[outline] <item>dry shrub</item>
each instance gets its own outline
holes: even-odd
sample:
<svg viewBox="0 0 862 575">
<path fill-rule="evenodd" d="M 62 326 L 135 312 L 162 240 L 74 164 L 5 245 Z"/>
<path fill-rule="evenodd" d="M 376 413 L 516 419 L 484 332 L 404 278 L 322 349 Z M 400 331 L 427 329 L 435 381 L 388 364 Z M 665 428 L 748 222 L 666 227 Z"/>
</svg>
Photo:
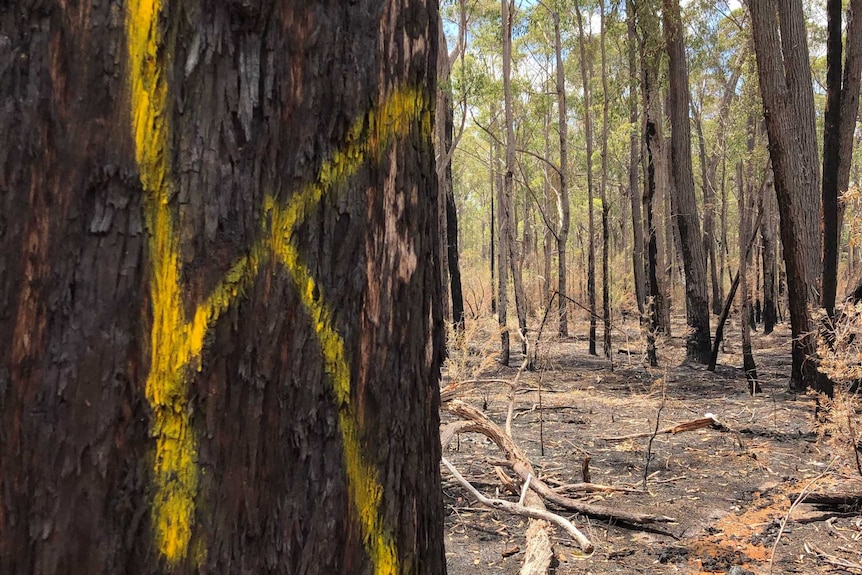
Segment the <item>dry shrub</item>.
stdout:
<svg viewBox="0 0 862 575">
<path fill-rule="evenodd" d="M 497 359 L 499 352 L 499 329 L 495 317 L 490 314 L 483 314 L 466 322 L 465 329 L 460 332 L 449 326 L 447 330 L 447 356 L 444 367 L 446 389 L 458 388 L 475 380 L 484 372 L 490 369 Z"/>
<path fill-rule="evenodd" d="M 862 409 L 862 399 L 859 392 L 859 383 L 862 379 L 862 303 L 848 303 L 842 306 L 836 306 L 835 318 L 832 323 L 832 330 L 823 330 L 819 338 L 820 371 L 827 375 L 835 384 L 834 398 L 820 397 L 821 418 L 818 424 L 818 432 L 824 441 L 839 452 L 847 450 L 860 475 L 862 475 L 862 426 L 859 422 L 859 414 Z"/>
</svg>

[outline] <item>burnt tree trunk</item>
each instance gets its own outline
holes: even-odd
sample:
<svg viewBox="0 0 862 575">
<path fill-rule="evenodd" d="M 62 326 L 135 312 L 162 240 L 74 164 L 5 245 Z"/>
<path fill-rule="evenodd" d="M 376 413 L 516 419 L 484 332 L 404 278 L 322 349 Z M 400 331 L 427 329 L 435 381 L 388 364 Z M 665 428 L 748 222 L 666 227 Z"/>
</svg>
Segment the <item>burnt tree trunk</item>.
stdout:
<svg viewBox="0 0 862 575">
<path fill-rule="evenodd" d="M 762 199 L 763 211 L 763 220 L 760 230 L 762 246 L 763 286 L 763 333 L 767 335 L 772 333 L 778 320 L 777 313 L 777 295 L 776 268 L 777 264 L 775 235 L 776 221 L 775 214 L 777 209 L 775 205 L 776 201 L 771 171 L 771 167 L 768 167 L 767 181 Z"/>
<path fill-rule="evenodd" d="M 642 197 L 646 276 L 645 308 L 648 319 L 647 332 L 647 358 L 651 366 L 658 366 L 654 335 L 662 329 L 662 319 L 666 303 L 659 278 L 659 254 L 654 209 L 657 181 L 657 165 L 661 149 L 658 143 L 659 130 L 661 121 L 656 90 L 658 89 L 658 60 L 656 48 L 658 23 L 654 11 L 644 4 L 639 2 L 634 4 L 636 20 L 640 28 L 639 41 L 639 49 L 641 62 L 641 90 L 643 97 L 644 118 L 641 124 L 643 132 L 643 173 L 644 181 Z"/>
<path fill-rule="evenodd" d="M 440 223 L 441 256 L 440 260 L 442 284 L 449 287 L 448 296 L 444 291 L 443 304 L 444 318 L 450 318 L 456 331 L 464 331 L 464 307 L 461 280 L 458 246 L 458 225 L 452 174 L 452 156 L 454 152 L 454 105 L 449 81 L 452 64 L 462 48 L 463 43 L 462 36 L 452 55 L 449 54 L 441 19 L 438 26 L 437 82 L 435 129 L 435 142 L 436 170 L 438 178 L 438 199 Z M 461 21 L 461 29 L 467 24 Z M 462 11 L 462 20 L 466 18 Z"/>
<path fill-rule="evenodd" d="M 748 277 L 748 267 L 750 255 L 750 249 L 748 238 L 752 234 L 751 215 L 752 210 L 753 186 L 751 182 L 751 161 L 749 161 L 748 178 L 743 178 L 743 166 L 741 160 L 737 166 L 738 206 L 740 223 L 738 240 L 739 258 L 740 321 L 743 368 L 749 388 L 749 392 L 753 395 L 761 392 L 751 340 L 751 324 L 749 320 L 752 311 Z M 749 136 L 749 156 L 753 151 L 753 136 Z"/>
<path fill-rule="evenodd" d="M 679 4 L 678 0 L 663 0 L 664 33 L 669 59 L 671 139 L 673 191 L 671 195 L 676 227 L 679 233 L 679 245 L 685 273 L 686 317 L 690 331 L 687 337 L 687 360 L 705 364 L 709 362 L 710 352 L 710 313 L 707 286 L 706 259 L 696 204 L 692 166 L 689 112 L 689 81 Z"/>
<path fill-rule="evenodd" d="M 497 285 L 495 281 L 495 268 L 497 260 L 496 252 L 495 233 L 498 225 L 495 212 L 495 202 L 497 185 L 497 173 L 496 169 L 498 154 L 498 149 L 496 141 L 492 137 L 489 146 L 489 151 L 490 157 L 489 161 L 490 195 L 490 248 L 489 252 L 490 266 L 491 292 L 491 314 L 497 314 Z M 492 117 L 493 115 L 493 105 L 492 107 Z"/>
<path fill-rule="evenodd" d="M 580 65 L 583 93 L 584 119 L 584 128 L 586 148 L 587 200 L 588 224 L 587 233 L 588 237 L 587 286 L 587 294 L 589 310 L 589 335 L 588 354 L 597 355 L 596 333 L 597 325 L 597 303 L 595 283 L 595 240 L 594 207 L 594 191 L 592 161 L 593 147 L 592 118 L 591 108 L 590 67 L 586 52 L 586 42 L 581 11 L 578 0 L 574 1 L 574 10 L 577 20 L 579 36 L 578 36 L 580 59 Z"/>
<path fill-rule="evenodd" d="M 853 138 L 859 106 L 860 83 L 862 79 L 862 0 L 851 0 L 848 10 L 846 62 L 843 60 L 842 21 L 842 0 L 827 0 L 827 100 L 824 120 L 823 175 L 821 196 L 823 205 L 822 223 L 824 240 L 823 251 L 823 280 L 821 301 L 829 316 L 833 317 L 837 287 L 837 273 L 839 257 L 839 238 L 841 231 L 841 211 L 839 207 L 839 198 L 848 188 L 853 148 Z"/>
<path fill-rule="evenodd" d="M 605 15 L 604 0 L 599 4 L 600 16 L 600 42 L 602 87 L 603 91 L 602 100 L 601 174 L 600 187 L 600 198 L 602 206 L 602 283 L 603 337 L 603 352 L 606 358 L 611 359 L 611 323 L 609 253 L 610 246 L 609 213 L 609 207 L 607 196 L 608 167 L 607 163 L 608 149 L 608 116 L 609 104 L 607 75 Z"/>
<path fill-rule="evenodd" d="M 632 257 L 635 292 L 639 311 L 642 316 L 645 310 L 646 288 L 644 250 L 644 239 L 640 189 L 638 182 L 638 163 L 640 155 L 638 132 L 638 107 L 636 95 L 638 86 L 637 53 L 637 34 L 633 0 L 626 0 L 627 46 L 629 81 L 629 117 L 630 125 L 628 179 L 631 210 L 633 241 Z"/>
<path fill-rule="evenodd" d="M 570 212 L 568 188 L 568 141 L 567 118 L 567 104 L 565 86 L 564 64 L 562 56 L 562 48 L 559 12 L 555 10 L 552 15 L 555 29 L 555 48 L 556 84 L 558 111 L 558 126 L 560 146 L 559 192 L 557 200 L 558 212 L 557 243 L 558 267 L 558 308 L 559 318 L 558 335 L 562 337 L 568 337 L 568 317 L 567 258 L 568 236 L 570 229 Z"/>
<path fill-rule="evenodd" d="M 439 472 L 438 379 L 443 343 L 432 122 L 438 9 L 433 1 L 204 3 L 200 6 L 134 0 L 119 8 L 116 3 L 21 3 L 0 13 L 0 132 L 0 212 L 7 226 L 0 240 L 0 572 L 5 574 L 317 573 L 445 573 Z"/>
<path fill-rule="evenodd" d="M 817 381 L 815 332 L 809 308 L 818 303 L 821 290 L 820 179 L 816 141 L 815 117 L 810 65 L 803 10 L 801 0 L 765 0 L 750 3 L 753 34 L 760 87 L 763 101 L 780 221 L 780 229 L 787 282 L 792 338 L 792 355 L 791 388 L 800 392 L 809 386 L 821 388 Z"/>
</svg>

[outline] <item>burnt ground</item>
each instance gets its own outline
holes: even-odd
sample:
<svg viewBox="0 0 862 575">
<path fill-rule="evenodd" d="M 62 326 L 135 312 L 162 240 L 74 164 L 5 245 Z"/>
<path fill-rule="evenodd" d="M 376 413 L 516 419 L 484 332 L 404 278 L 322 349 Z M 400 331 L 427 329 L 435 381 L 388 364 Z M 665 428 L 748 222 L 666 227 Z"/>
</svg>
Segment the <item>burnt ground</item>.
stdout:
<svg viewBox="0 0 862 575">
<path fill-rule="evenodd" d="M 674 517 L 676 522 L 647 529 L 609 523 L 559 510 L 591 538 L 597 549 L 587 558 L 560 531 L 555 531 L 556 574 L 723 573 L 862 573 L 862 514 L 858 511 L 811 521 L 817 512 L 811 505 L 799 504 L 783 530 L 771 564 L 769 559 L 781 525 L 798 493 L 810 484 L 814 492 L 840 488 L 862 490 L 862 480 L 848 451 L 830 447 L 818 434 L 814 416 L 815 398 L 786 392 L 790 367 L 789 328 L 783 324 L 771 335 L 751 334 L 763 393 L 750 397 L 742 370 L 738 337 L 730 337 L 715 373 L 684 362 L 684 338 L 674 336 L 658 343 L 662 367 L 650 369 L 643 366 L 637 324 L 626 325 L 630 340 L 614 333 L 613 371 L 607 360 L 587 355 L 586 325 L 578 325 L 573 338 L 540 343 L 540 370 L 521 375 L 515 402 L 513 437 L 530 459 L 539 476 L 551 485 L 582 482 L 582 461 L 589 454 L 592 482 L 641 490 L 649 438 L 609 441 L 601 438 L 654 431 L 658 414 L 660 429 L 712 414 L 730 430 L 708 428 L 676 434 L 657 434 L 652 443 L 646 491 L 568 495 L 611 507 Z M 448 567 L 451 574 L 518 573 L 524 558 L 526 518 L 480 507 L 444 470 L 445 535 Z M 478 434 L 461 434 L 444 446 L 444 454 L 482 493 L 517 501 L 517 496 L 505 495 L 490 463 L 504 458 L 494 444 Z M 468 334 L 470 357 L 454 355 L 443 383 L 462 378 L 514 380 L 518 369 L 489 362 L 497 338 L 488 332 Z M 478 382 L 459 392 L 458 398 L 478 408 L 503 427 L 508 407 L 508 385 Z M 513 354 L 511 365 L 520 366 L 522 356 Z M 730 324 L 725 333 L 739 333 L 738 325 Z M 676 334 L 683 335 L 684 325 L 675 324 Z M 443 409 L 444 423 L 454 417 Z M 639 355 L 619 353 L 627 349 Z"/>
</svg>

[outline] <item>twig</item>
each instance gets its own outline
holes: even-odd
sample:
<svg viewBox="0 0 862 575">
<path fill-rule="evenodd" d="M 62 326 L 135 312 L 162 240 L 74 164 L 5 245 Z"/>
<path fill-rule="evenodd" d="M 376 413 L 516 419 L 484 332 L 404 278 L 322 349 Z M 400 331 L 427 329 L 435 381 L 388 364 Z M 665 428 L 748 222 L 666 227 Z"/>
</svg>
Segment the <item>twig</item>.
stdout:
<svg viewBox="0 0 862 575">
<path fill-rule="evenodd" d="M 505 428 L 507 434 L 512 438 L 512 423 L 514 412 L 514 405 L 515 395 L 520 378 L 523 372 L 526 368 L 529 362 L 529 356 L 525 355 L 524 359 L 516 374 L 514 379 L 509 383 L 510 387 L 509 405 L 508 406 Z"/>
<path fill-rule="evenodd" d="M 649 439 L 645 456 L 645 461 L 642 485 L 642 490 L 647 491 L 647 480 L 649 469 L 649 465 L 652 455 L 651 451 L 653 442 L 659 431 L 659 426 L 661 415 L 666 403 L 665 388 L 665 380 L 662 378 L 662 398 L 657 413 L 655 427 L 653 432 Z"/>
<path fill-rule="evenodd" d="M 825 562 L 833 566 L 848 572 L 862 574 L 862 564 L 851 561 L 834 555 L 828 554 L 814 547 L 809 547 L 806 542 L 805 547 L 806 552 L 813 554 Z"/>
<path fill-rule="evenodd" d="M 521 515 L 550 522 L 558 526 L 567 532 L 578 544 L 585 553 L 592 554 L 595 548 L 591 541 L 567 519 L 551 512 L 532 508 L 500 499 L 492 499 L 485 496 L 472 486 L 444 456 L 442 462 L 459 483 L 481 503 L 485 506 L 506 511 L 510 513 Z"/>
<path fill-rule="evenodd" d="M 528 475 L 528 476 L 522 487 L 519 503 L 521 505 L 523 505 L 527 494 L 529 489 L 529 485 L 533 475 Z"/>
</svg>

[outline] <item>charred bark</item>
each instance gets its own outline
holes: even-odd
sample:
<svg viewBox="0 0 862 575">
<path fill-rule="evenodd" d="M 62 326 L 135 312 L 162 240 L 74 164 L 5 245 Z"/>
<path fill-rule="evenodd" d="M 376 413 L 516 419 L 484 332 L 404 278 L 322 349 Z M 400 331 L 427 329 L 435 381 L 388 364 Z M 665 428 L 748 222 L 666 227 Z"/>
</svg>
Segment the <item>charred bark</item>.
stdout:
<svg viewBox="0 0 862 575">
<path fill-rule="evenodd" d="M 708 364 L 711 349 L 709 320 L 710 313 L 707 286 L 706 261 L 696 203 L 692 170 L 689 110 L 689 84 L 682 25 L 678 0 L 664 0 L 663 5 L 664 34 L 669 58 L 671 141 L 673 185 L 672 197 L 676 227 L 679 233 L 680 245 L 685 275 L 686 315 L 690 332 L 687 338 L 687 360 Z"/>
<path fill-rule="evenodd" d="M 750 4 L 753 33 L 759 79 L 769 140 L 780 221 L 780 229 L 787 282 L 792 338 L 792 357 L 791 388 L 800 391 L 809 386 L 817 389 L 816 344 L 809 307 L 819 302 L 821 282 L 821 240 L 819 221 L 821 207 L 819 171 L 811 74 L 803 10 L 801 0 L 766 0 Z"/>
<path fill-rule="evenodd" d="M 221 3 L 132 2 L 126 3 L 22 3 L 0 11 L 0 210 L 8 222 L 0 244 L 0 572 L 4 574 L 317 573 L 445 573 L 439 474 L 438 380 L 443 344 L 432 123 L 438 15 L 435 2 Z"/>
</svg>

